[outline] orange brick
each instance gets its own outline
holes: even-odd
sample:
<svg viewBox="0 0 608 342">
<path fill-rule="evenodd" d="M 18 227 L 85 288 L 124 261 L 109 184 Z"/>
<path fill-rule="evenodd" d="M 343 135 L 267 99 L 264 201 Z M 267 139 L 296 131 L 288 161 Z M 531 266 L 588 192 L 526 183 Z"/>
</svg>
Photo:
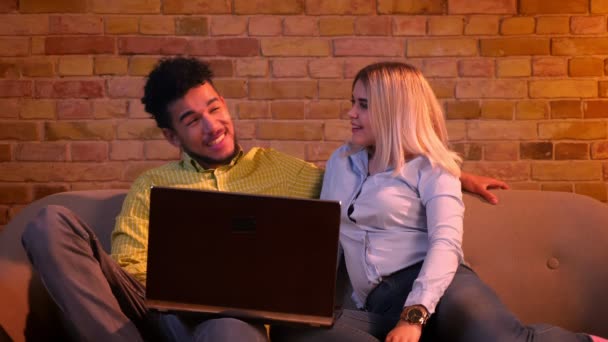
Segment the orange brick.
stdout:
<svg viewBox="0 0 608 342">
<path fill-rule="evenodd" d="M 271 113 L 273 119 L 283 120 L 300 119 L 304 119 L 305 115 L 305 104 L 301 101 L 271 101 Z"/>
<path fill-rule="evenodd" d="M 464 18 L 460 16 L 431 16 L 428 21 L 429 33 L 431 35 L 438 35 L 442 36 L 453 35 L 462 35 L 464 27 Z"/>
<path fill-rule="evenodd" d="M 443 1 L 439 0 L 378 0 L 378 13 L 381 14 L 443 14 Z"/>
<path fill-rule="evenodd" d="M 546 38 L 501 38 L 497 39 L 480 39 L 481 54 L 482 56 L 493 57 L 506 56 L 529 55 L 550 55 L 550 39 Z"/>
<path fill-rule="evenodd" d="M 147 76 L 157 63 L 159 58 L 154 57 L 138 56 L 134 56 L 130 59 L 128 68 L 129 70 L 128 74 L 132 76 Z"/>
<path fill-rule="evenodd" d="M 608 54 L 608 40 L 604 38 L 552 38 L 552 54 L 555 55 L 569 56 L 586 55 L 601 55 Z"/>
<path fill-rule="evenodd" d="M 586 101 L 583 103 L 584 119 L 601 118 L 608 118 L 608 101 L 603 101 L 599 100 L 597 101 Z"/>
<path fill-rule="evenodd" d="M 608 159 L 608 141 L 601 141 L 599 142 L 593 142 L 591 145 L 591 158 L 594 159 Z"/>
<path fill-rule="evenodd" d="M 138 32 L 139 26 L 139 18 L 134 16 L 120 16 L 118 17 L 110 16 L 105 18 L 105 32 L 111 34 L 133 34 Z"/>
<path fill-rule="evenodd" d="M 483 101 L 481 108 L 481 117 L 486 119 L 513 120 L 514 103 L 510 101 Z"/>
<path fill-rule="evenodd" d="M 101 16 L 85 15 L 79 15 L 77 16 L 72 15 L 68 16 L 50 16 L 50 33 L 55 34 L 99 34 L 103 33 L 103 20 Z"/>
<path fill-rule="evenodd" d="M 467 123 L 467 135 L 469 139 L 476 140 L 529 140 L 537 138 L 537 127 L 536 123 L 530 122 L 516 122 L 494 121 L 472 121 Z"/>
<path fill-rule="evenodd" d="M 5 204 L 18 204 L 23 203 L 23 204 L 31 202 L 33 199 L 33 197 L 30 185 L 4 184 L 0 184 L 0 203 Z"/>
<path fill-rule="evenodd" d="M 47 54 L 55 55 L 70 54 L 113 54 L 114 52 L 115 41 L 113 37 L 100 36 L 98 37 L 47 37 L 45 41 L 45 50 Z"/>
<path fill-rule="evenodd" d="M 319 99 L 346 99 L 351 97 L 352 91 L 352 82 L 349 80 L 319 80 Z"/>
<path fill-rule="evenodd" d="M 608 13 L 608 0 L 592 0 L 591 3 L 591 13 L 595 13 L 593 14 L 599 13 L 603 14 Z"/>
<path fill-rule="evenodd" d="M 55 76 L 55 70 L 56 58 L 52 57 L 34 57 L 32 58 L 28 58 L 24 60 L 21 68 L 23 76 L 36 77 L 51 77 Z"/>
<path fill-rule="evenodd" d="M 518 161 L 520 162 L 468 162 L 463 165 L 463 171 L 481 175 L 483 175 L 506 181 L 510 183 L 514 181 L 525 181 L 529 180 L 530 174 L 530 167 L 529 163 Z"/>
<path fill-rule="evenodd" d="M 312 102 L 309 105 L 309 112 L 307 116 L 308 119 L 339 119 L 341 115 L 341 105 L 335 101 L 322 101 Z"/>
<path fill-rule="evenodd" d="M 0 56 L 9 56 L 13 57 L 20 56 L 25 56 L 29 55 L 30 43 L 29 38 L 14 38 L 10 37 L 8 38 L 0 38 Z"/>
<path fill-rule="evenodd" d="M 608 97 L 608 82 L 604 81 L 600 81 L 599 84 L 599 96 L 602 97 Z"/>
<path fill-rule="evenodd" d="M 532 164 L 532 179 L 537 180 L 583 181 L 586 180 L 600 180 L 602 175 L 601 164 L 597 162 L 585 161 L 571 161 L 569 162 L 543 162 L 535 164 Z"/>
<path fill-rule="evenodd" d="M 587 57 L 581 58 L 574 58 L 569 61 L 569 75 L 573 77 L 580 77 L 601 76 L 603 75 L 604 63 L 603 59 Z"/>
<path fill-rule="evenodd" d="M 110 100 L 105 99 L 93 101 L 93 114 L 94 118 L 99 119 L 122 118 L 126 118 L 127 114 L 128 106 L 128 102 L 124 100 Z"/>
<path fill-rule="evenodd" d="M 128 104 L 128 117 L 131 118 L 141 119 L 144 118 L 150 118 L 151 115 L 145 111 L 144 106 L 139 99 L 130 99 L 132 100 L 127 100 Z"/>
<path fill-rule="evenodd" d="M 541 98 L 548 97 L 546 98 L 559 97 L 597 97 L 598 93 L 597 81 L 588 80 L 539 80 L 537 81 L 530 81 L 529 88 L 530 86 L 530 98 Z"/>
<path fill-rule="evenodd" d="M 339 36 L 354 35 L 354 19 L 349 17 L 321 17 L 319 20 L 319 34 L 322 36 Z"/>
<path fill-rule="evenodd" d="M 171 17 L 163 16 L 159 15 L 155 16 L 143 16 L 140 18 L 139 29 L 139 33 L 146 35 L 175 35 L 175 20 Z"/>
<path fill-rule="evenodd" d="M 550 142 L 522 142 L 520 146 L 520 155 L 521 159 L 525 160 L 529 159 L 536 160 L 549 160 L 553 159 L 553 144 Z"/>
<path fill-rule="evenodd" d="M 248 31 L 250 36 L 277 36 L 281 34 L 282 30 L 282 18 L 275 16 L 255 16 L 250 18 L 249 22 Z"/>
<path fill-rule="evenodd" d="M 179 149 L 175 148 L 175 147 L 164 140 L 160 141 L 144 141 L 144 155 L 147 160 L 178 160 L 181 154 Z"/>
<path fill-rule="evenodd" d="M 23 14 L 17 15 L 10 14 L 6 15 L 2 15 L 2 21 L 0 21 L 0 34 L 13 36 L 22 35 L 47 35 L 49 32 L 49 17 L 46 15 L 33 15 Z"/>
<path fill-rule="evenodd" d="M 281 99 L 308 98 L 312 98 L 316 95 L 317 89 L 317 82 L 313 81 L 256 81 L 249 81 L 249 95 L 250 99 L 270 99 L 268 100 Z"/>
<path fill-rule="evenodd" d="M 270 114 L 269 107 L 267 102 L 253 101 L 243 102 L 237 105 L 237 111 L 239 119 L 251 119 L 270 118 Z"/>
<path fill-rule="evenodd" d="M 242 98 L 247 96 L 247 86 L 245 80 L 231 79 L 215 79 L 214 84 L 220 94 L 226 98 Z"/>
<path fill-rule="evenodd" d="M 284 24 L 283 33 L 286 36 L 319 36 L 319 27 L 318 20 L 313 17 L 287 17 L 284 19 L 283 26 Z"/>
<path fill-rule="evenodd" d="M 324 161 L 328 160 L 332 153 L 343 144 L 340 142 L 315 142 L 313 143 L 306 143 L 306 160 L 311 161 Z"/>
<path fill-rule="evenodd" d="M 306 14 L 311 15 L 358 15 L 373 14 L 375 10 L 373 2 L 362 0 L 336 0 L 332 1 L 316 0 L 306 0 Z"/>
<path fill-rule="evenodd" d="M 63 161 L 67 160 L 67 143 L 60 143 L 44 142 L 42 143 L 24 143 L 16 145 L 15 154 L 15 159 L 21 161 Z"/>
<path fill-rule="evenodd" d="M 33 193 L 33 198 L 34 200 L 43 198 L 55 193 L 64 192 L 70 190 L 69 185 L 65 184 L 35 184 L 32 189 Z"/>
<path fill-rule="evenodd" d="M 509 161 L 518 160 L 519 154 L 519 144 L 515 142 L 501 142 L 497 143 L 488 143 L 484 145 L 484 160 L 491 161 Z"/>
<path fill-rule="evenodd" d="M 98 13 L 113 13 L 120 14 L 124 13 L 135 14 L 149 14 L 160 13 L 161 5 L 161 0 L 131 0 L 127 1 L 119 0 L 91 0 L 92 11 Z"/>
<path fill-rule="evenodd" d="M 115 77 L 108 80 L 107 83 L 107 92 L 109 97 L 114 98 L 123 98 L 127 97 L 134 98 L 139 98 L 143 97 L 143 90 L 145 83 L 145 79 L 140 77 Z"/>
<path fill-rule="evenodd" d="M 554 140 L 559 139 L 574 139 L 583 140 L 606 139 L 607 135 L 606 126 L 606 122 L 542 122 L 538 124 L 539 137 L 542 139 L 550 139 Z"/>
<path fill-rule="evenodd" d="M 278 77 L 306 77 L 308 73 L 308 61 L 305 59 L 299 59 L 288 58 L 284 59 L 276 59 L 271 62 L 273 76 Z"/>
<path fill-rule="evenodd" d="M 555 119 L 574 118 L 582 118 L 581 105 L 581 101 L 575 100 L 563 100 L 561 101 L 554 101 L 550 102 L 551 112 L 551 118 Z"/>
<path fill-rule="evenodd" d="M 186 15 L 195 14 L 229 14 L 232 9 L 230 0 L 163 0 L 163 13 L 170 14 L 188 14 Z"/>
<path fill-rule="evenodd" d="M 343 142 L 349 140 L 351 137 L 351 125 L 349 121 L 345 120 L 326 120 L 324 127 L 324 139 L 327 141 L 339 141 Z"/>
<path fill-rule="evenodd" d="M 242 35 L 246 33 L 248 24 L 247 17 L 241 16 L 224 15 L 222 16 L 214 16 L 211 18 L 210 29 L 211 34 L 215 36 L 232 35 Z M 187 17 L 183 18 L 186 31 L 202 32 L 198 35 L 206 35 L 206 18 L 197 18 L 195 22 Z"/>
<path fill-rule="evenodd" d="M 392 32 L 394 36 L 422 36 L 426 34 L 426 25 L 427 19 L 423 16 L 394 16 L 392 24 Z"/>
<path fill-rule="evenodd" d="M 423 74 L 427 77 L 458 77 L 458 70 L 457 61 L 453 59 L 443 59 L 439 58 L 437 59 L 428 59 L 424 60 L 422 68 L 421 67 Z"/>
<path fill-rule="evenodd" d="M 207 36 L 209 31 L 207 17 L 196 17 L 188 16 L 188 17 L 175 18 L 175 30 L 177 35 L 203 36 Z M 221 16 L 220 18 L 227 20 L 220 25 L 215 29 L 220 30 L 224 29 L 229 32 L 239 31 L 235 34 L 240 34 L 246 32 L 246 22 L 241 19 L 242 22 L 240 26 L 235 24 L 235 19 L 232 17 Z M 214 21 L 218 17 L 213 17 Z"/>
<path fill-rule="evenodd" d="M 334 56 L 403 56 L 405 49 L 404 43 L 400 40 L 389 38 L 361 38 L 359 39 L 347 38 L 334 39 Z"/>
<path fill-rule="evenodd" d="M 12 157 L 12 149 L 10 144 L 0 144 L 0 161 L 2 162 L 11 161 Z"/>
<path fill-rule="evenodd" d="M 237 76 L 248 77 L 263 77 L 267 76 L 269 72 L 268 61 L 265 59 L 238 59 L 236 62 L 236 72 Z"/>
<path fill-rule="evenodd" d="M 116 129 L 112 123 L 106 122 L 101 122 L 88 121 L 84 122 L 45 122 L 45 133 L 46 139 L 50 141 L 63 140 L 111 140 L 115 138 L 115 131 Z"/>
<path fill-rule="evenodd" d="M 309 62 L 308 67 L 311 77 L 316 78 L 338 78 L 343 77 L 344 64 L 342 61 L 333 59 L 316 59 Z"/>
<path fill-rule="evenodd" d="M 568 63 L 565 58 L 547 57 L 541 57 L 537 58 L 532 58 L 532 70 L 534 76 L 567 76 Z"/>
<path fill-rule="evenodd" d="M 548 107 L 545 101 L 522 101 L 517 103 L 516 107 L 516 111 L 515 118 L 518 120 L 527 120 L 544 119 L 548 118 Z"/>
<path fill-rule="evenodd" d="M 465 35 L 493 35 L 499 33 L 499 22 L 500 18 L 498 16 L 486 15 L 475 15 L 467 17 L 464 30 Z"/>
<path fill-rule="evenodd" d="M 585 160 L 589 159 L 589 145 L 586 143 L 557 143 L 555 146 L 555 160 Z"/>
<path fill-rule="evenodd" d="M 243 148 L 245 150 L 249 149 L 243 143 L 244 139 L 251 139 L 255 138 L 255 121 L 251 120 L 235 120 L 234 123 L 237 136 L 240 140 L 239 139 L 239 143 Z"/>
<path fill-rule="evenodd" d="M 281 152 L 291 155 L 297 158 L 304 159 L 306 156 L 306 145 L 300 142 L 284 141 L 270 141 L 269 147 Z"/>
<path fill-rule="evenodd" d="M 116 129 L 117 133 L 116 138 L 122 140 L 130 140 L 134 139 L 145 140 L 153 140 L 164 139 L 160 130 L 156 125 L 153 119 L 142 119 L 140 120 L 132 120 L 126 121 L 119 123 Z"/>
<path fill-rule="evenodd" d="M 460 155 L 461 155 L 464 160 L 482 160 L 482 153 L 483 149 L 481 145 L 477 144 L 460 143 L 453 145 L 452 149 Z"/>
<path fill-rule="evenodd" d="M 0 78 L 11 79 L 17 79 L 21 77 L 21 69 L 25 69 L 20 65 L 21 61 L 13 59 L 11 60 L 0 60 Z"/>
<path fill-rule="evenodd" d="M 143 151 L 144 141 L 111 141 L 109 147 L 109 154 L 110 160 L 135 160 L 142 159 L 144 154 Z"/>
<path fill-rule="evenodd" d="M 0 13 L 6 13 L 14 11 L 18 9 L 18 1 L 16 0 L 5 0 L 7 1 L 2 1 L 0 4 Z"/>
<path fill-rule="evenodd" d="M 435 94 L 439 98 L 455 98 L 455 93 L 456 83 L 454 80 L 446 79 L 429 79 L 429 83 Z"/>
<path fill-rule="evenodd" d="M 32 81 L 12 80 L 8 80 L 4 81 L 0 80 L 0 97 L 32 97 Z"/>
<path fill-rule="evenodd" d="M 471 0 L 449 0 L 449 13 L 468 14 L 472 14 L 479 13 L 484 14 L 488 13 L 499 14 L 513 14 L 517 13 L 517 0 L 487 0 L 483 1 Z"/>
<path fill-rule="evenodd" d="M 468 80 L 461 80 L 457 82 L 456 89 L 456 96 L 459 98 L 522 98 L 527 96 L 528 91 L 526 81 L 520 80 L 496 80 L 474 79 Z"/>
<path fill-rule="evenodd" d="M 466 137 L 466 125 L 464 121 L 447 121 L 446 124 L 449 135 L 450 142 L 451 141 L 457 141 L 464 140 Z"/>
<path fill-rule="evenodd" d="M 20 110 L 20 117 L 24 119 L 51 119 L 51 120 L 56 118 L 56 104 L 54 100 L 32 99 L 27 99 L 22 102 Z"/>
<path fill-rule="evenodd" d="M 91 102 L 87 100 L 74 100 L 70 99 L 68 100 L 61 100 L 57 102 L 57 112 L 58 118 L 62 120 L 79 119 L 88 119 L 93 117 L 91 105 Z"/>
<path fill-rule="evenodd" d="M 575 193 L 588 196 L 596 199 L 605 203 L 608 199 L 608 188 L 605 182 L 594 182 L 592 183 L 575 183 Z"/>
<path fill-rule="evenodd" d="M 108 146 L 107 142 L 73 142 L 70 149 L 71 151 L 71 161 L 92 161 L 99 162 L 108 160 Z"/>
<path fill-rule="evenodd" d="M 497 76 L 501 78 L 512 77 L 526 77 L 531 75 L 532 69 L 531 62 L 529 58 L 509 58 L 505 59 L 497 59 L 496 63 L 497 65 Z"/>
<path fill-rule="evenodd" d="M 546 14 L 569 13 L 587 13 L 589 0 L 555 0 L 551 1 L 541 0 L 521 0 L 519 6 L 519 11 L 524 14 Z"/>
<path fill-rule="evenodd" d="M 359 35 L 378 36 L 385 36 L 390 35 L 391 29 L 391 18 L 384 16 L 365 16 L 363 17 L 358 17 L 355 21 L 355 34 Z"/>
<path fill-rule="evenodd" d="M 19 11 L 22 13 L 84 13 L 87 9 L 87 3 L 79 0 L 59 0 L 55 1 L 37 0 L 19 0 Z"/>
<path fill-rule="evenodd" d="M 536 34 L 566 34 L 570 32 L 570 18 L 565 16 L 543 16 L 537 17 L 536 30 Z"/>
<path fill-rule="evenodd" d="M 62 76 L 87 76 L 93 74 L 93 58 L 86 56 L 64 56 L 59 59 L 58 68 L 58 74 Z"/>
<path fill-rule="evenodd" d="M 192 40 L 188 41 L 183 38 L 149 37 L 139 36 L 137 37 L 122 37 L 118 39 L 118 49 L 119 53 L 128 55 L 133 54 L 182 54 L 186 51 L 194 55 L 203 55 L 197 49 L 199 41 Z M 205 44 L 205 52 L 216 55 L 218 54 L 216 42 L 214 40 L 213 44 Z"/>
<path fill-rule="evenodd" d="M 481 117 L 481 109 L 480 105 L 478 101 L 449 101 L 446 105 L 446 115 L 447 119 L 475 119 Z"/>
<path fill-rule="evenodd" d="M 541 186 L 542 191 L 550 191 L 569 192 L 573 192 L 572 185 L 573 184 L 567 183 L 542 183 Z"/>
<path fill-rule="evenodd" d="M 520 35 L 533 34 L 535 30 L 535 24 L 536 26 L 535 18 L 531 17 L 511 17 L 503 19 L 501 24 L 500 33 L 504 35 Z"/>
<path fill-rule="evenodd" d="M 5 119 L 11 118 L 14 119 L 18 118 L 22 107 L 24 106 L 21 100 L 17 98 L 11 98 L 9 99 L 0 99 L 0 118 Z M 30 100 L 25 100 L 26 102 Z"/>
<path fill-rule="evenodd" d="M 575 16 L 571 18 L 571 30 L 573 34 L 591 34 L 606 33 L 606 20 L 605 16 Z"/>
<path fill-rule="evenodd" d="M 330 47 L 327 41 L 309 38 L 270 38 L 261 40 L 261 51 L 264 56 L 328 56 L 330 53 Z"/>
<path fill-rule="evenodd" d="M 126 167 L 123 167 L 123 175 L 122 179 L 127 181 L 131 181 L 131 182 L 144 172 L 152 168 L 163 165 L 167 162 L 163 161 L 158 161 L 154 162 L 150 161 L 144 162 L 132 162 L 126 163 Z"/>
<path fill-rule="evenodd" d="M 126 75 L 128 71 L 128 60 L 126 57 L 110 56 L 97 56 L 94 60 L 94 75 Z"/>
<path fill-rule="evenodd" d="M 234 75 L 233 67 L 233 63 L 231 59 L 214 59 L 207 61 L 212 71 L 213 71 L 214 77 L 233 77 Z"/>
<path fill-rule="evenodd" d="M 234 0 L 234 14 L 302 14 L 304 10 L 304 5 L 302 1 L 298 0 L 257 0 L 253 1 L 249 0 Z"/>
<path fill-rule="evenodd" d="M 456 38 L 452 39 L 438 39 L 434 40 L 418 39 L 413 39 L 408 41 L 407 54 L 408 57 L 439 56 L 475 56 L 477 53 L 477 40 L 471 39 L 461 39 Z"/>
<path fill-rule="evenodd" d="M 493 61 L 488 59 L 482 59 L 476 58 L 474 59 L 464 59 L 459 61 L 458 65 L 459 75 L 465 77 L 492 77 L 494 74 L 494 70 L 495 70 Z"/>
<path fill-rule="evenodd" d="M 269 122 L 258 122 L 257 127 L 257 138 L 265 140 L 320 140 L 322 137 L 323 128 L 321 123 L 309 122 Z"/>
</svg>

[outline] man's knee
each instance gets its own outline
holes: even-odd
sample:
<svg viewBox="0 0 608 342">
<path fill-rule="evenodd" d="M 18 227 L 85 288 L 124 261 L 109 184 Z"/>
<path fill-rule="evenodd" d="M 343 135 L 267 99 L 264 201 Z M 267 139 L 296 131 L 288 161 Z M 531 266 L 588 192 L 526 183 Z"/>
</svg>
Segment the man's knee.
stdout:
<svg viewBox="0 0 608 342">
<path fill-rule="evenodd" d="M 219 318 L 206 321 L 197 327 L 194 336 L 194 341 L 233 341 L 237 340 L 242 341 L 254 341 L 258 342 L 267 341 L 266 331 L 262 325 L 253 325 L 234 318 Z"/>
<path fill-rule="evenodd" d="M 41 209 L 37 214 L 34 219 L 27 224 L 21 237 L 22 245 L 31 257 L 32 253 L 51 253 L 54 244 L 61 241 L 66 237 L 62 236 L 69 232 L 65 224 L 67 215 L 70 215 L 70 210 L 62 206 L 50 205 Z"/>
</svg>

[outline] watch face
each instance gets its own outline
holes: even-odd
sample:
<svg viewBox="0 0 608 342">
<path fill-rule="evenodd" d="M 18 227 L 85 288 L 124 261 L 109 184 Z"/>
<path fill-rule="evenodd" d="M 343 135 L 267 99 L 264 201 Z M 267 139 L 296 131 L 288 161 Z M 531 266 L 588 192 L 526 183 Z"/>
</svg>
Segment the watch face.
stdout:
<svg viewBox="0 0 608 342">
<path fill-rule="evenodd" d="M 408 313 L 408 321 L 413 322 L 420 322 L 420 321 L 423 317 L 423 316 L 422 312 L 418 309 L 411 309 Z"/>
</svg>

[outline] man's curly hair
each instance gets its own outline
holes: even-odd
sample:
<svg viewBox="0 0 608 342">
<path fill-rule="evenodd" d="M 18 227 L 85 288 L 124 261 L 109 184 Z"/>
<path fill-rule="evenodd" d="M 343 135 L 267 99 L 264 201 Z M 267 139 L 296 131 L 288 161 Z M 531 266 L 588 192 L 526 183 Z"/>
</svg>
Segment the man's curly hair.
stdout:
<svg viewBox="0 0 608 342">
<path fill-rule="evenodd" d="M 172 128 L 171 121 L 171 117 L 168 111 L 169 104 L 185 95 L 189 90 L 202 84 L 207 83 L 213 86 L 212 80 L 213 74 L 208 64 L 197 59 L 185 57 L 175 57 L 160 60 L 155 67 L 150 73 L 144 88 L 144 95 L 140 101 L 145 105 L 145 110 L 153 116 L 159 128 Z"/>
</svg>

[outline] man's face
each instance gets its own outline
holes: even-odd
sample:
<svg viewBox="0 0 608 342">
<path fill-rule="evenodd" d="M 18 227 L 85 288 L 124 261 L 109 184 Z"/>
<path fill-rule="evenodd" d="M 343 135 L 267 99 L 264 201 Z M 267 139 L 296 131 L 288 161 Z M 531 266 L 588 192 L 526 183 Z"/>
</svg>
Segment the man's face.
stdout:
<svg viewBox="0 0 608 342">
<path fill-rule="evenodd" d="M 201 165 L 206 168 L 215 168 L 229 163 L 236 153 L 236 142 L 233 123 L 224 100 L 209 83 L 205 83 L 191 89 L 181 98 L 173 102 L 167 107 L 171 117 L 172 128 L 162 128 L 164 136 L 171 144 L 182 149 Z"/>
</svg>

